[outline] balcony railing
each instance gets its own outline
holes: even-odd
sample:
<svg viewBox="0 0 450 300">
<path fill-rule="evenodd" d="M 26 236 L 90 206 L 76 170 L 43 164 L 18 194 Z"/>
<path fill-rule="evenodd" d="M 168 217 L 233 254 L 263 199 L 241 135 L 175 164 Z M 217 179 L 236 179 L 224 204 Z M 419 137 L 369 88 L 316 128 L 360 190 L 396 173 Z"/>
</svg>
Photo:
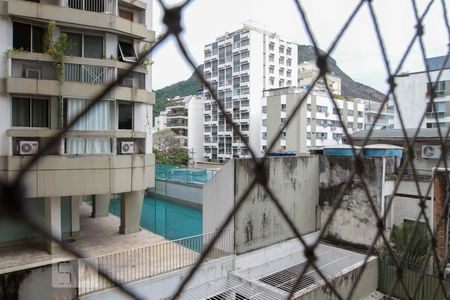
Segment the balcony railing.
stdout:
<svg viewBox="0 0 450 300">
<path fill-rule="evenodd" d="M 64 0 L 63 2 L 63 6 L 81 10 L 97 12 L 112 14 L 116 14 L 116 1 L 114 0 Z"/>
<path fill-rule="evenodd" d="M 115 253 L 88 259 L 92 263 L 115 280 L 122 283 L 128 283 L 186 267 L 193 265 L 207 246 L 217 233 L 213 232 L 186 238 L 155 244 L 149 246 Z M 108 281 L 93 270 L 85 267 L 80 267 L 78 275 L 78 289 L 79 295 L 83 295 L 94 292 L 114 287 L 112 283 Z M 206 260 L 211 260 L 234 254 L 233 233 L 231 230 L 225 230 L 212 249 L 207 256 Z"/>
<path fill-rule="evenodd" d="M 79 82 L 97 84 L 104 84 L 112 82 L 115 78 L 114 68 L 112 67 L 88 65 L 73 64 L 65 63 L 65 80 Z"/>
</svg>

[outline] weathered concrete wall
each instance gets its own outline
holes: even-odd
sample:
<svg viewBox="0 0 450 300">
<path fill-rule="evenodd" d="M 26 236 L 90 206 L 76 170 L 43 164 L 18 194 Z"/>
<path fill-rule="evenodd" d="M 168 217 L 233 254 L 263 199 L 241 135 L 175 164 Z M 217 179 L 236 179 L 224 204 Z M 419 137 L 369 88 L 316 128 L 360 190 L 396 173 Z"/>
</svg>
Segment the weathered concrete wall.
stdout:
<svg viewBox="0 0 450 300">
<path fill-rule="evenodd" d="M 378 260 L 374 257 L 369 259 L 369 260 L 358 284 L 353 294 L 352 299 L 364 299 L 377 289 L 378 281 Z M 347 299 L 351 290 L 353 290 L 356 279 L 360 273 L 361 267 L 356 267 L 351 271 L 344 275 L 330 280 L 337 292 L 341 295 L 343 299 Z M 293 299 L 300 300 L 307 300 L 338 299 L 324 282 L 321 287 L 318 288 L 314 285 L 294 295 Z"/>
<path fill-rule="evenodd" d="M 318 205 L 319 193 L 319 160 L 317 156 L 300 156 L 296 157 L 273 157 L 266 160 L 268 184 L 294 222 L 301 234 L 307 234 L 319 229 L 318 215 L 319 211 Z M 235 215 L 234 219 L 235 233 L 235 245 L 237 253 L 243 253 L 277 243 L 295 237 L 275 205 L 264 191 L 263 187 L 257 185 L 251 192 L 240 209 Z M 237 202 L 255 176 L 252 160 L 235 160 L 235 193 L 234 201 Z"/>
<path fill-rule="evenodd" d="M 342 201 L 326 231 L 326 237 L 331 240 L 352 244 L 355 246 L 370 246 L 377 232 L 376 219 L 370 204 L 369 199 L 363 185 L 363 182 L 359 176 L 355 175 L 346 192 L 343 197 Z M 333 210 L 341 190 L 349 180 L 353 167 L 353 157 L 327 156 L 320 156 L 320 201 L 322 227 Z M 384 171 L 383 158 L 363 158 L 364 168 L 363 180 L 367 184 L 369 194 L 379 214 L 381 214 L 383 197 Z"/>
</svg>

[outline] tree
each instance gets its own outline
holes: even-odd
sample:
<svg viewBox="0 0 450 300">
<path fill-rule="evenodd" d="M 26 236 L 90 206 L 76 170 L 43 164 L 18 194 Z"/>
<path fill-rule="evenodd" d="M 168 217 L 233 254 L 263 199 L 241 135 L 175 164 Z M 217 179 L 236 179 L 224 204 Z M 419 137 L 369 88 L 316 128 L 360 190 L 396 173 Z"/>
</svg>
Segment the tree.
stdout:
<svg viewBox="0 0 450 300">
<path fill-rule="evenodd" d="M 155 159 L 157 164 L 188 165 L 189 159 L 188 150 L 182 147 L 180 140 L 172 130 L 168 129 L 164 129 L 160 131 L 153 134 L 153 143 L 154 147 Z"/>
</svg>

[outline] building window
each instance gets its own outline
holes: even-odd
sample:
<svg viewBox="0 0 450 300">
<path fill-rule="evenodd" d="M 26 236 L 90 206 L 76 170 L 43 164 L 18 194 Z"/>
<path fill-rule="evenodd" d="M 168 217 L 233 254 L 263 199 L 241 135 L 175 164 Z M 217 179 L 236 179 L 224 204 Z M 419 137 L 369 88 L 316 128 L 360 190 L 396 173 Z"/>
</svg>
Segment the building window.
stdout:
<svg viewBox="0 0 450 300">
<path fill-rule="evenodd" d="M 270 66 L 269 69 L 269 73 L 272 74 L 274 73 L 274 66 Z"/>
<path fill-rule="evenodd" d="M 435 97 L 441 97 L 445 96 L 446 86 L 446 82 L 444 81 L 437 81 L 434 90 Z M 427 95 L 431 96 L 431 92 L 434 83 L 428 83 L 427 86 Z"/>
<path fill-rule="evenodd" d="M 292 71 L 291 70 L 287 70 L 286 72 L 286 76 L 288 77 L 292 77 L 291 76 Z"/>
<path fill-rule="evenodd" d="M 284 68 L 280 68 L 279 70 L 279 74 L 280 76 L 284 76 L 284 73 L 285 69 Z"/>
<path fill-rule="evenodd" d="M 286 64 L 287 66 L 291 66 L 292 64 L 292 60 L 291 59 L 287 59 Z"/>
<path fill-rule="evenodd" d="M 262 113 L 267 113 L 267 106 L 262 106 Z"/>
<path fill-rule="evenodd" d="M 281 104 L 281 111 L 285 112 L 286 110 L 286 104 Z"/>
<path fill-rule="evenodd" d="M 274 62 L 274 54 L 270 54 L 269 57 L 269 62 Z"/>
<path fill-rule="evenodd" d="M 293 54 L 292 53 L 292 48 L 290 47 L 289 46 L 286 50 L 286 54 L 289 55 Z"/>
<path fill-rule="evenodd" d="M 95 58 L 102 59 L 104 51 L 103 50 L 103 37 L 94 35 L 88 35 L 80 33 L 74 33 L 68 32 L 70 33 L 65 33 L 67 36 L 68 42 L 70 46 L 65 50 L 65 55 L 91 58 Z"/>
<path fill-rule="evenodd" d="M 274 85 L 274 79 L 275 81 L 274 77 L 270 77 L 269 80 L 270 85 Z"/>
<path fill-rule="evenodd" d="M 282 46 L 279 46 L 279 50 L 280 54 L 283 54 L 284 52 L 284 46 L 280 45 Z"/>
<path fill-rule="evenodd" d="M 269 45 L 269 50 L 273 51 L 275 46 L 276 45 L 272 42 L 270 42 Z"/>
<path fill-rule="evenodd" d="M 279 87 L 284 87 L 284 80 L 282 79 L 280 80 L 279 81 Z"/>
<path fill-rule="evenodd" d="M 123 130 L 132 130 L 133 128 L 133 104 L 131 103 L 119 102 L 117 106 L 118 106 L 118 129 Z"/>
<path fill-rule="evenodd" d="M 137 60 L 137 55 L 134 48 L 132 43 L 123 41 L 119 41 L 118 44 L 118 49 L 119 57 L 122 61 L 131 62 L 136 62 Z"/>
<path fill-rule="evenodd" d="M 311 132 L 307 132 L 307 139 L 310 140 L 311 138 Z"/>
<path fill-rule="evenodd" d="M 362 111 L 358 111 L 358 117 L 363 117 L 363 112 Z"/>
<path fill-rule="evenodd" d="M 13 22 L 13 49 L 22 49 L 25 51 L 38 52 L 42 53 L 44 50 L 44 29 L 40 27 L 30 25 L 16 22 Z"/>
<path fill-rule="evenodd" d="M 279 64 L 284 65 L 285 59 L 284 57 L 280 57 L 279 60 Z"/>
<path fill-rule="evenodd" d="M 348 114 L 347 112 L 348 116 L 353 116 L 353 110 L 348 110 Z"/>
<path fill-rule="evenodd" d="M 323 140 L 327 139 L 327 133 L 319 132 L 318 132 L 316 134 L 317 139 L 319 139 Z"/>
<path fill-rule="evenodd" d="M 47 99 L 28 98 L 12 97 L 12 127 L 38 127 L 47 128 L 49 127 L 48 114 L 48 110 L 49 108 Z"/>
<path fill-rule="evenodd" d="M 287 86 L 290 87 L 288 86 L 292 86 L 292 81 L 290 80 L 287 81 Z"/>
</svg>

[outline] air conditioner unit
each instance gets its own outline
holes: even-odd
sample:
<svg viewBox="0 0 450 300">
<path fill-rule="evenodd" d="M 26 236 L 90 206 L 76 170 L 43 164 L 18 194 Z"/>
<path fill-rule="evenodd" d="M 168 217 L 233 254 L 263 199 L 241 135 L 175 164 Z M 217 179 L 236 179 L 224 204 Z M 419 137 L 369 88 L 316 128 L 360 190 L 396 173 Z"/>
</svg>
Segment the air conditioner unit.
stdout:
<svg viewBox="0 0 450 300">
<path fill-rule="evenodd" d="M 25 71 L 25 77 L 28 78 L 40 79 L 41 77 L 41 71 L 38 69 L 26 68 Z"/>
<path fill-rule="evenodd" d="M 123 154 L 134 154 L 134 142 L 130 141 L 123 141 L 125 142 L 121 142 L 120 153 Z"/>
<path fill-rule="evenodd" d="M 430 145 L 423 145 L 422 148 L 422 158 L 429 159 L 439 159 L 441 156 L 441 148 L 440 146 Z"/>
<path fill-rule="evenodd" d="M 123 86 L 132 87 L 134 87 L 134 78 L 131 78 L 127 77 L 123 79 Z"/>
<path fill-rule="evenodd" d="M 19 144 L 19 151 L 20 155 L 32 155 L 37 153 L 38 151 L 39 145 L 38 141 L 20 141 Z"/>
</svg>

